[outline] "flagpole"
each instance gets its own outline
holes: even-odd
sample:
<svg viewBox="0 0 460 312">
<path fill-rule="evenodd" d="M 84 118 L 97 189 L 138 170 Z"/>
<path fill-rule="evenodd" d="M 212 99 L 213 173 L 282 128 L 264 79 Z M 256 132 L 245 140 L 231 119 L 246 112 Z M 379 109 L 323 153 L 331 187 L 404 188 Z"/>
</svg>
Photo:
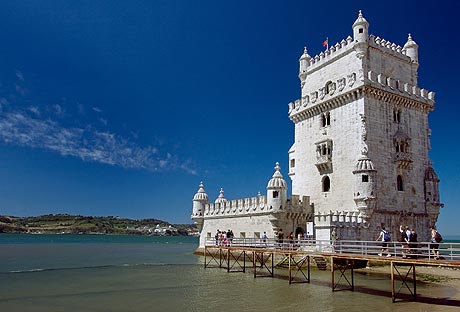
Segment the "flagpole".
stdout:
<svg viewBox="0 0 460 312">
<path fill-rule="evenodd" d="M 328 50 L 328 37 L 326 37 L 326 44 L 327 42 L 326 50 Z"/>
</svg>

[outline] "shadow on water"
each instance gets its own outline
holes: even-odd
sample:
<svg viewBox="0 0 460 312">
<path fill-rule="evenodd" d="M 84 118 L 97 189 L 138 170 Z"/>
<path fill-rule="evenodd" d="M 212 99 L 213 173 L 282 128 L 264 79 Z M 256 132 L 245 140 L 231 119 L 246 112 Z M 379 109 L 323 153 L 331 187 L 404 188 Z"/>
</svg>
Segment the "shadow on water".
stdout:
<svg viewBox="0 0 460 312">
<path fill-rule="evenodd" d="M 360 280 L 356 280 L 356 276 L 367 277 L 367 281 L 361 281 L 363 283 L 367 283 L 371 280 L 387 280 L 391 284 L 391 279 L 389 274 L 381 273 L 355 272 L 355 284 L 353 292 L 358 293 L 389 298 L 391 299 L 392 295 L 391 290 L 387 290 L 376 287 L 372 287 L 360 285 L 355 285 L 360 282 Z M 412 294 L 404 293 L 398 293 L 397 296 L 396 303 L 401 302 L 414 302 L 434 305 L 460 307 L 460 300 L 452 299 L 448 297 L 431 297 L 417 293 L 417 298 L 415 301 Z M 311 285 L 332 288 L 332 282 L 324 279 L 314 279 L 314 275 L 312 275 L 309 283 L 305 279 L 297 277 L 292 279 L 292 284 L 303 283 L 310 284 Z M 345 283 L 340 283 L 334 292 L 342 292 L 351 291 L 350 286 Z M 277 274 L 275 273 L 273 277 L 279 279 L 289 281 L 289 276 L 285 274 Z M 425 286 L 428 287 L 432 285 L 431 283 L 422 281 L 417 281 L 417 287 L 421 287 Z M 258 275 L 257 278 L 272 277 L 269 275 Z M 401 283 L 401 279 L 395 278 L 395 283 Z M 397 293 L 401 284 L 395 285 Z M 317 271 L 313 269 L 312 274 L 316 273 Z M 404 285 L 400 288 L 404 290 Z M 411 279 L 408 283 L 412 283 Z"/>
</svg>

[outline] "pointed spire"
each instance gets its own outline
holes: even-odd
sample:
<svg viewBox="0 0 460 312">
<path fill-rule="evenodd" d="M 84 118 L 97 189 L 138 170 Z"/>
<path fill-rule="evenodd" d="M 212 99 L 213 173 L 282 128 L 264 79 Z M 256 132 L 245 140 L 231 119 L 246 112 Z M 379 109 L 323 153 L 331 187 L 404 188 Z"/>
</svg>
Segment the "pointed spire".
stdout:
<svg viewBox="0 0 460 312">
<path fill-rule="evenodd" d="M 268 183 L 267 188 L 278 188 L 287 189 L 287 185 L 284 179 L 283 180 L 283 176 L 280 171 L 280 166 L 278 162 L 276 162 L 275 167 L 274 166 L 275 171 L 272 177 Z"/>
<path fill-rule="evenodd" d="M 283 177 L 280 171 L 280 167 L 279 162 L 276 162 L 275 167 L 274 166 L 275 171 L 272 177 L 275 178 L 281 178 Z"/>
<path fill-rule="evenodd" d="M 404 49 L 406 49 L 412 47 L 418 47 L 417 43 L 414 41 L 410 33 L 408 35 L 408 39 L 406 43 L 403 48 Z"/>
<path fill-rule="evenodd" d="M 222 187 L 220 190 L 220 192 L 218 197 L 215 201 L 215 203 L 223 203 L 227 202 L 226 198 L 225 200 L 224 191 Z"/>
<path fill-rule="evenodd" d="M 197 200 L 202 201 L 200 200 L 206 201 L 208 200 L 208 196 L 205 191 L 204 188 L 203 182 L 201 181 L 199 185 L 199 188 L 197 192 L 194 197 L 194 200 Z"/>
<path fill-rule="evenodd" d="M 308 53 L 306 46 L 305 45 L 303 53 L 300 58 L 300 60 L 304 60 L 305 59 L 310 60 L 311 58 L 311 57 Z"/>
<path fill-rule="evenodd" d="M 358 18 L 357 18 L 352 27 L 354 28 L 356 26 L 361 25 L 365 25 L 367 28 L 369 25 L 369 24 L 365 18 L 364 18 L 361 10 L 359 10 Z"/>
<path fill-rule="evenodd" d="M 408 35 L 408 39 L 404 46 L 402 51 L 408 56 L 409 56 L 412 62 L 418 64 L 418 45 L 413 39 L 410 33 Z"/>
</svg>

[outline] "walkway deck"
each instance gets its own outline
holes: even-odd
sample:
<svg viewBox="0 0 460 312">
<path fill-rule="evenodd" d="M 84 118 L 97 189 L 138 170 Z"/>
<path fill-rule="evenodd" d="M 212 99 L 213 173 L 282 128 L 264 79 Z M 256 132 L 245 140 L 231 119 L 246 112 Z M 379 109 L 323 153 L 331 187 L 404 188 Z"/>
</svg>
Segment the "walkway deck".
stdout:
<svg viewBox="0 0 460 312">
<path fill-rule="evenodd" d="M 355 286 L 354 272 L 355 268 L 361 268 L 369 261 L 390 264 L 392 299 L 393 303 L 402 296 L 402 291 L 407 289 L 411 298 L 417 301 L 416 284 L 416 266 L 428 266 L 460 268 L 460 244 L 448 243 L 440 244 L 440 259 L 436 259 L 432 244 L 427 242 L 421 242 L 415 247 L 409 249 L 397 242 L 390 243 L 389 248 L 390 257 L 377 255 L 381 252 L 381 243 L 365 241 L 341 241 L 333 244 L 329 241 L 308 240 L 296 241 L 281 241 L 255 239 L 249 240 L 234 239 L 230 244 L 224 246 L 212 241 L 207 242 L 204 251 L 204 268 L 214 267 L 226 268 L 228 272 L 246 272 L 246 268 L 252 268 L 253 278 L 264 276 L 275 277 L 275 268 L 281 264 L 288 270 L 288 278 L 289 284 L 296 282 L 310 283 L 312 261 L 320 258 L 329 260 L 331 272 L 331 285 L 332 291 L 347 289 L 353 291 Z M 402 257 L 403 251 L 407 258 Z"/>
</svg>

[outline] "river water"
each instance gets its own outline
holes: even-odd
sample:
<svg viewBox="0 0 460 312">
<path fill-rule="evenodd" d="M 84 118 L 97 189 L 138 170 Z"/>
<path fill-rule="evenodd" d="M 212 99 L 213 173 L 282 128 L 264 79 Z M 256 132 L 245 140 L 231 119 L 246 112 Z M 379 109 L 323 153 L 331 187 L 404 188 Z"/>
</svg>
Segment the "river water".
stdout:
<svg viewBox="0 0 460 312">
<path fill-rule="evenodd" d="M 391 303 L 391 282 L 388 276 L 355 274 L 355 291 L 331 291 L 331 272 L 312 270 L 310 283 L 289 284 L 285 279 L 262 277 L 254 278 L 249 269 L 246 273 L 228 273 L 223 269 L 203 267 L 203 258 L 193 254 L 199 239 L 192 237 L 162 237 L 99 235 L 44 235 L 0 234 L 0 311 L 223 311 L 361 311 L 365 310 L 380 311 L 459 311 L 458 301 L 448 300 L 459 290 L 434 284 L 417 283 L 417 292 L 421 302 L 411 302 L 407 301 Z"/>
</svg>

